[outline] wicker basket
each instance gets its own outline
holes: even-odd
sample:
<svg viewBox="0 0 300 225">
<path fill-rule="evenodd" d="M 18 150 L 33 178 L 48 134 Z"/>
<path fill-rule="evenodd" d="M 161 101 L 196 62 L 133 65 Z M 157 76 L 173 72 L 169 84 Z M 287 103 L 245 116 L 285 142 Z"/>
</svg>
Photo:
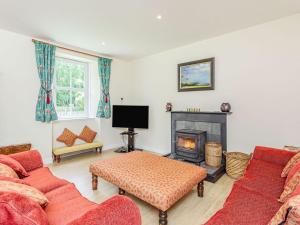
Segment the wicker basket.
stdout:
<svg viewBox="0 0 300 225">
<path fill-rule="evenodd" d="M 222 156 L 222 148 L 221 144 L 220 144 L 216 142 L 207 142 L 205 145 L 205 161 L 207 165 L 214 167 L 219 167 L 221 166 Z"/>
<path fill-rule="evenodd" d="M 248 155 L 244 153 L 238 152 L 224 152 L 224 154 L 226 157 L 226 171 L 229 176 L 235 179 L 237 179 L 243 175 L 246 168 L 251 157 L 251 155 Z"/>
</svg>

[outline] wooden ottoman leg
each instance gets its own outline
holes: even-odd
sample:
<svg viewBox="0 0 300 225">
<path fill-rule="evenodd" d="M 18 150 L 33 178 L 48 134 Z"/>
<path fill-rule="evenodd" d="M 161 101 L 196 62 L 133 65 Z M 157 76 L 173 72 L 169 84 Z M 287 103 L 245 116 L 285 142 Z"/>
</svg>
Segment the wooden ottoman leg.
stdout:
<svg viewBox="0 0 300 225">
<path fill-rule="evenodd" d="M 58 155 L 56 157 L 56 162 L 59 163 L 60 163 L 61 159 L 61 157 L 62 156 Z"/>
<path fill-rule="evenodd" d="M 120 188 L 119 189 L 119 195 L 125 195 L 125 190 L 124 190 Z"/>
<path fill-rule="evenodd" d="M 97 176 L 94 174 L 92 174 L 92 188 L 93 190 L 97 190 L 98 186 L 98 176 Z"/>
<path fill-rule="evenodd" d="M 102 145 L 100 148 L 99 146 L 99 153 L 102 153 L 102 147 L 103 149 Z"/>
<path fill-rule="evenodd" d="M 159 225 L 167 225 L 167 211 L 165 211 L 159 210 Z"/>
<path fill-rule="evenodd" d="M 198 197 L 203 197 L 204 193 L 204 182 L 202 181 L 199 183 L 198 183 L 197 187 Z"/>
</svg>

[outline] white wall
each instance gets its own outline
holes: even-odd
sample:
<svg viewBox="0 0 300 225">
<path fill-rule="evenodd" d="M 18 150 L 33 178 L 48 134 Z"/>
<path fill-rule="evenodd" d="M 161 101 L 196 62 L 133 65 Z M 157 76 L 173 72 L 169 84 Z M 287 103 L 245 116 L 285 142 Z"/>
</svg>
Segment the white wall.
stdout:
<svg viewBox="0 0 300 225">
<path fill-rule="evenodd" d="M 35 108 L 38 92 L 40 85 L 36 68 L 35 59 L 34 46 L 29 37 L 6 31 L 0 29 L 0 126 L 0 146 L 30 142 L 36 148 L 40 150 L 45 161 L 49 162 L 51 158 L 52 140 L 52 132 L 53 134 L 53 140 L 64 127 L 69 127 L 75 132 L 79 132 L 85 124 L 96 130 L 99 134 L 99 138 L 103 142 L 106 149 L 121 145 L 121 140 L 119 136 L 119 130 L 111 128 L 111 120 L 93 119 L 56 122 L 52 124 L 50 123 L 43 123 L 35 121 Z M 128 63 L 114 58 L 112 65 L 111 84 L 111 98 L 112 104 L 117 104 L 121 103 L 120 98 L 124 96 L 124 104 L 127 100 L 131 90 L 127 88 L 130 81 L 128 78 L 130 66 Z M 98 74 L 93 74 L 93 79 L 97 82 Z M 93 98 L 99 98 L 96 91 Z M 92 86 L 99 86 L 98 84 Z"/>
<path fill-rule="evenodd" d="M 168 153 L 170 149 L 170 114 L 165 112 L 165 103 L 171 101 L 174 106 L 174 110 L 182 110 L 188 107 L 199 107 L 204 111 L 209 110 L 213 111 L 218 110 L 221 102 L 231 102 L 233 114 L 228 117 L 228 149 L 249 152 L 257 145 L 263 145 L 281 147 L 286 144 L 295 145 L 300 145 L 299 133 L 300 127 L 300 106 L 299 102 L 300 94 L 300 32 L 298 28 L 300 23 L 300 15 L 286 18 L 225 35 L 137 60 L 130 63 L 115 59 L 112 64 L 111 93 L 112 104 L 121 104 L 120 98 L 124 97 L 123 104 L 150 104 L 150 125 L 149 130 L 137 130 L 139 134 L 136 140 L 138 146 L 162 153 Z M 35 107 L 39 86 L 39 81 L 35 63 L 34 47 L 29 37 L 1 30 L 0 32 L 0 146 L 19 143 L 30 142 L 43 153 L 44 160 L 50 161 L 52 144 L 57 145 L 53 140 L 64 127 L 69 127 L 77 133 L 86 124 L 99 131 L 99 137 L 107 148 L 111 148 L 121 145 L 120 130 L 111 127 L 111 120 L 104 120 L 94 119 L 57 122 L 52 125 L 35 121 Z M 177 93 L 177 64 L 208 57 L 216 57 L 216 90 L 210 91 Z"/>
<path fill-rule="evenodd" d="M 228 150 L 250 152 L 255 145 L 262 145 L 280 147 L 286 144 L 300 146 L 300 138 L 299 134 L 300 126 L 300 31 L 299 27 L 300 21 L 300 14 L 257 26 L 165 52 L 140 59 L 133 62 L 133 70 L 134 92 L 132 98 L 136 104 L 148 104 L 150 108 L 150 130 L 139 131 L 137 142 L 139 146 L 161 153 L 170 153 L 170 114 L 165 112 L 165 102 L 172 102 L 175 110 L 183 110 L 189 107 L 199 107 L 204 111 L 218 111 L 222 102 L 231 102 L 233 114 L 228 117 Z M 215 69 L 215 91 L 186 92 L 177 92 L 177 64 L 210 57 L 215 57 L 216 62 Z"/>
</svg>

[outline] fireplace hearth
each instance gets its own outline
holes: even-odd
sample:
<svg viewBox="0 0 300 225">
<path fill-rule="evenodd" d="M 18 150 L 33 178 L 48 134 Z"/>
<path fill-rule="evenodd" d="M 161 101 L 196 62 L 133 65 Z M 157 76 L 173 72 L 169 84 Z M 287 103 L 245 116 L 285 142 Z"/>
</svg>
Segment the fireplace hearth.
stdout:
<svg viewBox="0 0 300 225">
<path fill-rule="evenodd" d="M 206 131 L 187 129 L 176 130 L 176 137 L 175 154 L 175 158 L 189 161 L 197 163 L 199 163 L 204 160 L 205 145 L 206 139 Z"/>
</svg>

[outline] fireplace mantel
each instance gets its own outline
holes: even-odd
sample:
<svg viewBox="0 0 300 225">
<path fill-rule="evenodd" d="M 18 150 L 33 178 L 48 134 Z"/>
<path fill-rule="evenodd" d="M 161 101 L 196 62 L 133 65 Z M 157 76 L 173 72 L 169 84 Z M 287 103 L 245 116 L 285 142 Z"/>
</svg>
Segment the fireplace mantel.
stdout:
<svg viewBox="0 0 300 225">
<path fill-rule="evenodd" d="M 171 111 L 171 113 L 178 113 L 193 114 L 214 114 L 225 115 L 229 115 L 233 113 L 231 112 L 227 112 L 211 111 L 201 111 L 197 112 L 183 111 Z"/>
</svg>

